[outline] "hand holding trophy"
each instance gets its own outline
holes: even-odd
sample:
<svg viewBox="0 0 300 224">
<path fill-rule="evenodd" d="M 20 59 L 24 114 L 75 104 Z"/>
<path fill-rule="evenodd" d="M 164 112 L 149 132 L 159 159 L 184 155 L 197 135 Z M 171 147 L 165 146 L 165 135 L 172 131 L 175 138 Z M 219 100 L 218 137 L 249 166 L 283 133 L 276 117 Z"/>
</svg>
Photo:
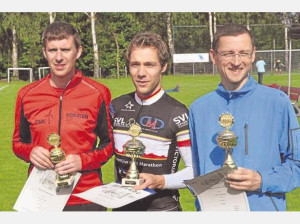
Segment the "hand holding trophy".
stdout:
<svg viewBox="0 0 300 224">
<path fill-rule="evenodd" d="M 220 147 L 226 150 L 225 160 L 223 166 L 228 166 L 233 169 L 237 169 L 237 167 L 234 161 L 231 153 L 231 149 L 237 145 L 237 137 L 234 132 L 228 130 L 233 125 L 234 121 L 234 120 L 233 116 L 229 113 L 225 113 L 220 115 L 219 120 L 220 125 L 225 128 L 225 131 L 220 132 L 217 137 L 216 139 L 219 146 Z"/>
<path fill-rule="evenodd" d="M 125 156 L 130 157 L 131 159 L 131 163 L 129 168 L 126 174 L 126 177 L 122 179 L 122 186 L 134 186 L 142 184 L 143 180 L 139 178 L 139 172 L 137 168 L 136 162 L 135 158 L 140 158 L 144 153 L 145 147 L 142 142 L 136 139 L 136 137 L 140 135 L 141 131 L 141 128 L 139 124 L 135 123 L 131 124 L 128 132 L 132 139 L 126 142 L 124 146 Z"/>
<path fill-rule="evenodd" d="M 53 133 L 49 135 L 47 140 L 50 145 L 55 147 L 50 151 L 50 158 L 53 164 L 57 164 L 64 160 L 65 160 L 65 152 L 59 147 L 60 143 L 60 137 L 58 134 L 54 133 Z M 56 178 L 56 183 L 55 181 L 56 186 L 71 186 L 74 180 L 74 174 L 70 174 L 58 175 L 57 173 Z"/>
</svg>

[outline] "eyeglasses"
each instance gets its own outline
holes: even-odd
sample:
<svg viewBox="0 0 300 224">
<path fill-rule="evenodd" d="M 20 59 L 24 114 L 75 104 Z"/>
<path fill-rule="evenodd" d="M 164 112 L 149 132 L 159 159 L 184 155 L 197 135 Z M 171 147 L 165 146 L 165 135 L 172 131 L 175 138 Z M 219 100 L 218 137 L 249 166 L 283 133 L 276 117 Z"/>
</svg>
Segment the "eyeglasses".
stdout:
<svg viewBox="0 0 300 224">
<path fill-rule="evenodd" d="M 253 52 L 249 53 L 250 52 L 243 52 L 235 54 L 236 53 L 229 52 L 221 53 L 217 51 L 215 52 L 220 55 L 220 56 L 226 60 L 231 60 L 237 55 L 238 55 L 240 59 L 250 59 L 252 56 Z"/>
</svg>

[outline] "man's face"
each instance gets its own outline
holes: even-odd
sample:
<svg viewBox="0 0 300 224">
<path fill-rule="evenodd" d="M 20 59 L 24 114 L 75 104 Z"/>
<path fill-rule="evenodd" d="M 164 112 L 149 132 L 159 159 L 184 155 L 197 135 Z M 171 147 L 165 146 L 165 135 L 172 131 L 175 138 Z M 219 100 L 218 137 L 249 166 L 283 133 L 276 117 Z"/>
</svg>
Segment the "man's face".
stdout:
<svg viewBox="0 0 300 224">
<path fill-rule="evenodd" d="M 248 80 L 248 73 L 255 58 L 255 49 L 252 45 L 249 35 L 245 33 L 237 36 L 224 36 L 220 37 L 219 41 L 219 45 L 217 51 L 211 49 L 210 52 L 211 59 L 217 66 L 220 73 L 222 85 L 224 86 L 224 88 L 231 91 L 240 89 Z M 229 56 L 233 54 L 237 54 L 231 57 Z"/>
<path fill-rule="evenodd" d="M 162 67 L 160 63 L 157 49 L 153 47 L 135 47 L 132 51 L 129 60 L 129 70 L 134 84 L 137 92 L 141 97 L 146 97 L 150 95 L 161 88 L 161 83 L 162 73 L 167 69 L 167 63 Z"/>
<path fill-rule="evenodd" d="M 47 41 L 46 46 L 43 50 L 44 55 L 48 62 L 49 68 L 50 66 L 51 76 L 61 77 L 62 78 L 67 77 L 71 77 L 74 75 L 75 71 L 75 66 L 76 60 L 80 57 L 82 50 L 81 45 L 77 50 L 76 48 L 73 36 L 72 36 L 67 37 L 67 38 L 59 40 L 55 40 Z"/>
</svg>

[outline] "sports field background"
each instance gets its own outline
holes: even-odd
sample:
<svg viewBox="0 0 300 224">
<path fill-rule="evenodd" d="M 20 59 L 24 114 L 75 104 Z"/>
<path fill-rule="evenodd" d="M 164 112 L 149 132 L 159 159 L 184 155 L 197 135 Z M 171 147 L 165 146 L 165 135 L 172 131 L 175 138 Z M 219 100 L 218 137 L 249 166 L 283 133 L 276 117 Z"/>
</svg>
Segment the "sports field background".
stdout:
<svg viewBox="0 0 300 224">
<path fill-rule="evenodd" d="M 5 80 L 0 82 L 0 88 L 6 86 L 0 92 L 0 180 L 0 211 L 13 211 L 13 206 L 27 178 L 27 172 L 28 164 L 16 157 L 13 153 L 11 147 L 11 141 L 14 124 L 14 115 L 15 101 L 17 92 L 20 88 L 29 83 L 22 81 L 14 81 L 8 84 Z M 170 92 L 169 94 L 183 103 L 188 107 L 197 98 L 215 89 L 220 81 L 219 75 L 201 75 L 197 76 L 187 75 L 178 75 L 174 76 L 164 76 L 162 81 L 164 90 L 174 88 L 177 84 L 180 85 L 180 92 Z M 123 94 L 133 91 L 135 91 L 130 78 L 123 78 L 119 79 L 99 79 L 98 81 L 106 85 L 110 88 L 112 95 L 112 99 Z M 287 194 L 287 211 L 300 211 L 300 188 Z M 186 189 L 180 190 L 181 198 L 181 203 L 184 211 L 195 211 L 194 203 L 194 199 L 190 192 Z M 282 75 L 264 75 L 264 84 L 276 83 L 280 85 L 288 85 L 288 77 L 286 73 Z M 111 159 L 102 169 L 104 183 L 114 182 L 113 173 L 113 159 Z M 292 74 L 291 86 L 300 87 L 300 74 Z M 184 165 L 180 162 L 180 168 Z M 253 77 L 257 80 L 257 75 Z"/>
</svg>

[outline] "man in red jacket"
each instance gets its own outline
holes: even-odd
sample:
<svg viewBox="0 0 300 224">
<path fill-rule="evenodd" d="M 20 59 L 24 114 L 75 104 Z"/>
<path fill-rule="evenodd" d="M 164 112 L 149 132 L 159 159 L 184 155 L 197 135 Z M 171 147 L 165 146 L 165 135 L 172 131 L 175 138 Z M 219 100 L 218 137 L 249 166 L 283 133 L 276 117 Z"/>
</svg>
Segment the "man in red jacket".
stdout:
<svg viewBox="0 0 300 224">
<path fill-rule="evenodd" d="M 75 64 L 82 52 L 82 47 L 78 31 L 70 24 L 62 22 L 54 22 L 47 27 L 42 36 L 43 46 L 43 53 L 50 67 L 50 73 L 44 78 L 20 89 L 16 100 L 15 119 L 15 127 L 13 137 L 13 150 L 16 156 L 30 163 L 29 172 L 34 166 L 41 169 L 54 169 L 60 175 L 81 172 L 81 177 L 72 193 L 79 193 L 102 184 L 101 171 L 101 166 L 106 163 L 113 153 L 112 127 L 109 112 L 109 107 L 111 96 L 109 89 L 105 86 L 84 76 L 81 71 L 75 69 Z M 71 195 L 63 211 L 106 211 L 104 207 Z M 50 155 L 51 146 L 47 141 L 48 136 L 53 133 L 58 134 L 60 138 L 60 146 L 65 152 L 66 156 L 65 160 L 55 165 L 51 162 Z M 97 144 L 97 138 L 101 140 Z"/>
</svg>

